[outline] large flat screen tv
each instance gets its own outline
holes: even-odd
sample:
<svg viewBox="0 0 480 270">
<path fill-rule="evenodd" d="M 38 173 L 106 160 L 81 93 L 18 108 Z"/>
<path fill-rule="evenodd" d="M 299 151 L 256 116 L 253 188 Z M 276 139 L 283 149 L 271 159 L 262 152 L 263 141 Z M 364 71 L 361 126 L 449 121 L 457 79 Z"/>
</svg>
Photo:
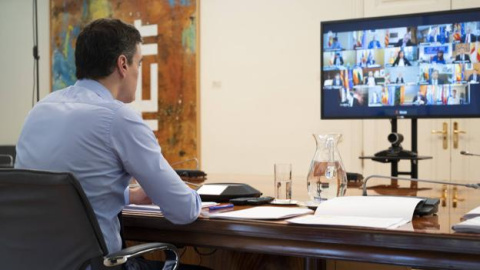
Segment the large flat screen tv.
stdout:
<svg viewBox="0 0 480 270">
<path fill-rule="evenodd" d="M 480 117 L 480 9 L 452 11 L 336 21 L 321 22 L 321 119 L 417 118 L 435 118 Z"/>
</svg>

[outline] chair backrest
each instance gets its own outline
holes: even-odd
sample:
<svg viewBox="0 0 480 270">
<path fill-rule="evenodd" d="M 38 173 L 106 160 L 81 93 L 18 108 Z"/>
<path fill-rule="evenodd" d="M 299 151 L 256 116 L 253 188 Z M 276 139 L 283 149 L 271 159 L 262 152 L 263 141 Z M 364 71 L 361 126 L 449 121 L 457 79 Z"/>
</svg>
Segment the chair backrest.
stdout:
<svg viewBox="0 0 480 270">
<path fill-rule="evenodd" d="M 37 270 L 46 270 L 83 269 L 93 261 L 97 260 L 107 254 L 107 249 L 96 218 L 87 198 L 78 182 L 72 174 L 28 170 L 0 169 L 0 269 Z"/>
</svg>

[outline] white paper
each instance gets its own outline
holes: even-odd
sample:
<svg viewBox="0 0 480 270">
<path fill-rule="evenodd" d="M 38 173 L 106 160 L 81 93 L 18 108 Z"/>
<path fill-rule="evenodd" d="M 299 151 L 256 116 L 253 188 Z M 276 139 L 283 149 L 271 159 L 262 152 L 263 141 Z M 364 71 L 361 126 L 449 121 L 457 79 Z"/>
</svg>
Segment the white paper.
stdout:
<svg viewBox="0 0 480 270">
<path fill-rule="evenodd" d="M 320 203 L 316 211 L 314 216 L 309 216 L 291 219 L 287 221 L 289 223 L 315 225 L 352 226 L 392 229 L 406 224 L 412 220 L 414 211 L 417 205 L 422 199 L 413 197 L 377 196 L 347 196 L 345 197 L 339 197 Z"/>
<path fill-rule="evenodd" d="M 160 207 L 156 205 L 144 205 L 130 204 L 126 206 L 125 205 L 124 209 L 131 210 L 142 211 L 146 211 L 161 212 Z M 217 205 L 220 203 L 212 202 L 202 202 L 202 208 L 210 207 L 211 206 Z"/>
<path fill-rule="evenodd" d="M 236 211 L 232 211 L 220 213 L 210 214 L 210 218 L 235 219 L 254 219 L 265 220 L 282 219 L 307 214 L 313 213 L 313 211 L 309 209 L 303 208 L 281 207 L 262 206 L 258 207 L 254 207 L 246 209 Z"/>
<path fill-rule="evenodd" d="M 457 232 L 463 232 L 476 233 L 480 233 L 480 217 L 475 217 L 459 223 L 452 226 L 453 227 L 451 228 Z"/>
<path fill-rule="evenodd" d="M 155 205 L 145 205 L 129 204 L 124 207 L 124 209 L 129 210 L 143 211 L 147 211 L 160 212 L 160 210 L 159 206 Z"/>
<path fill-rule="evenodd" d="M 201 195 L 219 195 L 229 186 L 225 185 L 202 185 L 197 191 L 198 194 Z"/>
<path fill-rule="evenodd" d="M 207 208 L 207 207 L 219 205 L 219 203 L 215 202 L 202 202 L 202 208 Z"/>
<path fill-rule="evenodd" d="M 470 211 L 466 214 L 464 216 L 465 219 L 468 219 L 480 216 L 480 206 L 476 208 L 474 208 L 474 209 Z"/>
<path fill-rule="evenodd" d="M 310 215 L 308 216 L 299 217 L 287 220 L 287 222 L 295 224 L 314 225 L 320 225 L 343 226 L 354 226 L 374 228 L 383 228 L 387 229 L 392 228 L 396 228 L 409 222 L 408 221 L 400 218 L 381 218 L 361 217 L 339 216 L 318 216 Z"/>
<path fill-rule="evenodd" d="M 344 197 L 339 197 L 320 203 L 315 213 L 316 216 L 343 216 L 366 217 L 393 218 L 400 218 L 411 222 L 414 211 L 417 205 L 422 199 L 414 197 L 378 196 L 346 196 Z"/>
</svg>

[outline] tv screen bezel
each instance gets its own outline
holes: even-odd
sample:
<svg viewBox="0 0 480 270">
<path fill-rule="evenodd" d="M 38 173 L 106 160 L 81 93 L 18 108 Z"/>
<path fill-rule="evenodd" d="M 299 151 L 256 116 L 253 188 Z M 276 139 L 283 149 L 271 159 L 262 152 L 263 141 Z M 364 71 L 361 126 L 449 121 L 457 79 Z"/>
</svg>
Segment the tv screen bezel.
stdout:
<svg viewBox="0 0 480 270">
<path fill-rule="evenodd" d="M 473 13 L 477 12 L 480 14 L 480 8 L 473 8 L 439 11 L 427 12 L 421 13 L 401 14 L 382 16 L 337 20 L 321 21 L 320 24 L 320 69 L 320 115 L 321 120 L 346 120 L 351 119 L 355 120 L 382 119 L 438 119 L 461 118 L 480 118 L 480 113 L 475 115 L 461 114 L 460 115 L 452 114 L 447 116 L 439 115 L 387 115 L 365 116 L 362 115 L 358 117 L 342 116 L 330 116 L 326 117 L 324 113 L 324 92 L 325 94 L 324 85 L 325 81 L 323 77 L 324 68 L 323 64 L 324 46 L 324 35 L 323 31 L 325 25 L 334 24 L 340 24 L 347 23 L 352 24 L 357 23 L 364 23 L 370 21 L 376 21 L 397 19 L 400 18 L 405 19 L 417 17 L 422 17 L 425 22 L 418 25 L 431 25 L 436 23 L 434 22 L 428 22 L 427 17 L 447 15 L 457 16 L 462 13 Z M 397 27 L 409 27 L 404 24 L 403 25 L 386 27 L 385 29 Z M 384 29 L 379 27 L 377 28 L 367 28 L 362 30 L 375 29 Z M 465 21 L 457 21 L 459 23 L 464 22 L 468 22 L 469 20 Z M 355 30 L 346 30 L 350 32 Z M 479 17 L 478 21 L 480 21 L 480 15 Z M 453 23 L 457 23 L 457 22 L 450 22 Z"/>
</svg>

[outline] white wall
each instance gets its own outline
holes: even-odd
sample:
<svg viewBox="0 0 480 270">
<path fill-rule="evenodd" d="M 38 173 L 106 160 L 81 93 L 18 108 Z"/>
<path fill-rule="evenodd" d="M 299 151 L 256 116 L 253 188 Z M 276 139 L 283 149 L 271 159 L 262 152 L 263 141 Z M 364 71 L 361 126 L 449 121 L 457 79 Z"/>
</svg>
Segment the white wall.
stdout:
<svg viewBox="0 0 480 270">
<path fill-rule="evenodd" d="M 23 121 L 31 107 L 34 80 L 33 79 L 33 31 L 32 22 L 33 0 L 0 0 L 0 50 L 1 54 L 0 81 L 0 145 L 7 144 L 15 144 L 20 133 Z M 49 76 L 49 40 L 48 36 L 49 32 L 49 9 L 48 0 L 38 0 L 39 45 L 40 53 L 40 84 L 41 98 L 49 92 L 50 85 Z"/>
<path fill-rule="evenodd" d="M 306 176 L 310 162 L 315 150 L 315 143 L 311 133 L 318 132 L 342 132 L 344 136 L 340 149 L 348 170 L 358 170 L 362 136 L 361 121 L 320 121 L 320 20 L 344 19 L 360 16 L 363 10 L 362 1 L 354 0 L 321 1 L 315 0 L 294 1 L 290 0 L 208 0 L 201 2 L 200 29 L 201 42 L 200 46 L 201 64 L 201 151 L 204 170 L 211 173 L 262 174 L 273 174 L 273 163 L 278 162 L 292 162 L 294 175 Z"/>
</svg>

